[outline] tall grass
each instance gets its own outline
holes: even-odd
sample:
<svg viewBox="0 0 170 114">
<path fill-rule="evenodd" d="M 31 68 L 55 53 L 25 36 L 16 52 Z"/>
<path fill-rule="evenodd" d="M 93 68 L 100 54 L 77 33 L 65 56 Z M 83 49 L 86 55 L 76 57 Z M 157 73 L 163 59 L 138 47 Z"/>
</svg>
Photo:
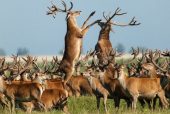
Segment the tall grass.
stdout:
<svg viewBox="0 0 170 114">
<path fill-rule="evenodd" d="M 98 114 L 98 112 L 96 106 L 96 100 L 94 96 L 82 96 L 78 98 L 74 97 L 70 97 L 68 100 L 68 109 L 71 114 Z M 121 100 L 121 105 L 119 110 L 114 108 L 114 104 L 113 99 L 109 99 L 107 103 L 108 110 L 108 114 L 170 114 L 170 109 L 161 109 L 157 106 L 156 110 L 153 111 L 149 110 L 148 106 L 146 104 L 145 108 L 142 108 L 138 103 L 136 111 L 132 111 L 131 109 L 127 109 L 126 106 L 126 102 L 125 104 L 124 100 Z M 33 111 L 32 114 L 63 114 L 63 112 L 62 111 L 53 109 L 53 110 L 47 112 Z M 99 114 L 104 114 L 105 112 L 104 113 L 103 99 L 101 99 L 100 108 Z M 0 110 L 0 114 L 9 114 L 9 113 L 8 109 L 3 110 L 2 107 Z M 20 109 L 16 109 L 16 114 L 26 114 Z"/>
</svg>

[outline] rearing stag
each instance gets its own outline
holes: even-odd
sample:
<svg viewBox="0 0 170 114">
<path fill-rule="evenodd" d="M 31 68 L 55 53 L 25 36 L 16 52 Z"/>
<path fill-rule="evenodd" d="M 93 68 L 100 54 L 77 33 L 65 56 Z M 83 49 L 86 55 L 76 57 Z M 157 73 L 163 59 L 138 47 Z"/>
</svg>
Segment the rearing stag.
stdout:
<svg viewBox="0 0 170 114">
<path fill-rule="evenodd" d="M 85 21 L 81 27 L 78 26 L 76 21 L 76 17 L 79 16 L 81 11 L 71 11 L 72 7 L 73 9 L 73 4 L 74 3 L 70 2 L 71 6 L 68 10 L 66 4 L 63 0 L 62 3 L 65 9 L 64 10 L 59 8 L 53 4 L 51 8 L 49 8 L 49 12 L 47 12 L 47 15 L 51 15 L 50 14 L 54 16 L 56 13 L 57 12 L 63 12 L 67 13 L 66 17 L 67 25 L 67 31 L 65 37 L 65 48 L 63 57 L 59 67 L 58 71 L 64 72 L 65 73 L 64 84 L 68 83 L 67 82 L 71 77 L 74 71 L 75 61 L 78 60 L 81 52 L 83 38 L 91 26 L 92 26 L 97 23 L 101 21 L 102 20 L 97 20 L 92 23 L 88 25 L 86 25 L 89 19 L 93 16 L 95 12 L 92 12 L 89 16 Z"/>
<path fill-rule="evenodd" d="M 103 11 L 103 17 L 104 17 L 106 21 L 104 22 L 99 22 L 98 24 L 101 28 L 99 35 L 98 41 L 95 47 L 96 52 L 100 52 L 97 55 L 100 64 L 107 64 L 108 62 L 106 58 L 111 52 L 112 54 L 112 45 L 110 41 L 110 31 L 112 31 L 112 25 L 121 26 L 129 26 L 140 25 L 140 23 L 136 23 L 138 22 L 134 19 L 136 18 L 132 18 L 132 20 L 127 24 L 117 23 L 111 20 L 116 16 L 118 16 L 126 14 L 127 13 L 121 13 L 121 9 L 119 8 L 117 8 L 111 17 L 107 16 L 106 17 Z"/>
</svg>

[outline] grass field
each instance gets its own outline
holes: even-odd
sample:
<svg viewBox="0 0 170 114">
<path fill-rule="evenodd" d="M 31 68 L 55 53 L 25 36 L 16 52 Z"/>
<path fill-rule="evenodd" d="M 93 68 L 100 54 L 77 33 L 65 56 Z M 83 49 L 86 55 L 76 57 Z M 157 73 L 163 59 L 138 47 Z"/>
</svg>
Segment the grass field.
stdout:
<svg viewBox="0 0 170 114">
<path fill-rule="evenodd" d="M 96 100 L 94 96 L 93 97 L 89 96 L 83 96 L 78 98 L 72 97 L 68 99 L 68 104 L 69 112 L 72 114 L 98 114 L 98 112 L 96 108 Z M 109 99 L 107 103 L 108 110 L 109 110 L 108 114 L 170 114 L 170 109 L 161 109 L 157 106 L 156 110 L 153 111 L 149 110 L 147 104 L 143 109 L 140 105 L 139 103 L 137 106 L 137 110 L 135 111 L 130 110 L 132 109 L 127 109 L 126 107 L 126 103 L 122 99 L 120 109 L 118 110 L 114 108 L 114 103 L 112 99 L 111 100 Z M 54 110 L 54 109 L 48 112 L 33 111 L 33 113 L 31 114 L 63 114 L 63 112 L 62 111 Z M 103 99 L 101 99 L 101 103 L 100 105 L 101 109 L 100 110 L 100 114 L 104 114 L 104 108 L 102 103 Z M 5 110 L 1 109 L 0 110 L 0 114 L 9 114 L 9 112 L 6 108 Z M 16 109 L 17 114 L 24 114 L 26 113 L 19 109 Z"/>
</svg>

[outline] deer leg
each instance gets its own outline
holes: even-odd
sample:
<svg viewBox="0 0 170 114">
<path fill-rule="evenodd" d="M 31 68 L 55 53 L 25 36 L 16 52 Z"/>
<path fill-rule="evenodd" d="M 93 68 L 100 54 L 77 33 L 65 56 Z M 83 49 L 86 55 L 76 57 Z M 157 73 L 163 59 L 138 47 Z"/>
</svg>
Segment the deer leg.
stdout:
<svg viewBox="0 0 170 114">
<path fill-rule="evenodd" d="M 114 100 L 115 104 L 115 108 L 119 108 L 120 103 L 120 99 L 117 97 L 115 97 Z"/>
<path fill-rule="evenodd" d="M 140 98 L 138 99 L 142 107 L 143 109 L 145 105 L 145 103 L 144 99 Z"/>
<path fill-rule="evenodd" d="M 133 96 L 132 107 L 133 110 L 137 109 L 136 108 L 136 106 L 138 98 L 137 96 Z"/>
<path fill-rule="evenodd" d="M 131 100 L 127 99 L 125 99 L 125 100 L 127 104 L 127 108 L 129 108 L 133 105 L 132 104 Z M 119 101 L 120 103 L 120 98 Z"/>
<path fill-rule="evenodd" d="M 153 100 L 153 107 L 152 105 L 154 111 L 156 106 L 157 97 L 156 96 Z M 159 101 L 160 103 L 160 100 Z"/>
<path fill-rule="evenodd" d="M 82 29 L 84 29 L 88 21 L 95 13 L 95 12 L 96 11 L 92 12 L 84 22 L 81 28 Z"/>
<path fill-rule="evenodd" d="M 13 99 L 11 99 L 11 108 L 12 114 L 14 113 L 15 114 L 15 100 Z"/>
<path fill-rule="evenodd" d="M 97 104 L 97 108 L 99 114 L 100 101 L 100 97 L 96 96 Z"/>
<path fill-rule="evenodd" d="M 86 27 L 84 29 L 83 28 L 81 32 L 83 36 L 86 34 L 90 27 L 96 24 L 102 20 L 98 20 L 94 21 L 94 22 L 90 24 Z"/>
<path fill-rule="evenodd" d="M 72 67 L 70 70 L 66 72 L 66 75 L 64 79 L 64 87 L 66 84 L 70 79 L 74 71 L 74 69 Z"/>
<path fill-rule="evenodd" d="M 153 105 L 153 100 L 147 99 L 144 100 L 147 102 L 149 109 L 153 109 L 152 103 Z"/>
<path fill-rule="evenodd" d="M 164 108 L 168 108 L 169 104 L 166 98 L 163 90 L 158 93 L 158 97 L 159 97 Z"/>
<path fill-rule="evenodd" d="M 1 98 L 1 101 L 4 106 L 3 107 L 4 109 L 5 105 L 8 109 L 9 107 L 8 99 L 4 96 L 5 97 Z"/>
<path fill-rule="evenodd" d="M 103 98 L 104 102 L 103 101 L 104 105 L 105 111 L 107 113 L 108 110 L 107 109 L 106 102 L 107 104 L 107 95 L 104 95 L 104 100 Z"/>
</svg>

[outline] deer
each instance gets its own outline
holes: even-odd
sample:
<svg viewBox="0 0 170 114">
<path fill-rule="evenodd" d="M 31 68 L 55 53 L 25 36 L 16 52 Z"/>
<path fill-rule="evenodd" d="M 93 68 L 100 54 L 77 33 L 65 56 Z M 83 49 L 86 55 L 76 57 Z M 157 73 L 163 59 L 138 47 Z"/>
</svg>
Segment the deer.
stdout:
<svg viewBox="0 0 170 114">
<path fill-rule="evenodd" d="M 146 63 L 142 64 L 142 67 L 148 71 L 149 71 L 149 77 L 152 78 L 159 78 L 161 83 L 162 88 L 165 90 L 165 96 L 168 98 L 170 98 L 169 96 L 170 96 L 169 94 L 170 90 L 169 92 L 170 88 L 169 77 L 168 70 L 165 69 L 160 67 L 159 64 L 158 66 L 156 62 L 154 62 L 158 59 L 156 56 L 156 60 L 154 54 L 151 50 L 149 53 L 149 58 L 147 58 L 151 61 L 148 63 Z M 153 106 L 155 110 L 156 100 L 157 99 L 154 99 Z M 157 70 L 157 69 L 161 71 L 163 73 L 158 73 Z M 163 56 L 167 56 L 167 55 L 164 51 L 163 55 L 164 54 Z M 161 53 L 156 51 L 155 53 L 159 53 L 159 54 Z M 161 102 L 160 105 L 161 106 L 162 106 Z"/>
<path fill-rule="evenodd" d="M 26 83 L 11 83 L 9 84 L 5 81 L 3 76 L 0 76 L 0 92 L 2 92 L 8 99 L 10 103 L 10 113 L 14 113 L 15 111 L 15 101 L 24 102 L 22 101 L 27 101 L 27 102 L 32 100 L 36 100 L 39 104 L 43 106 L 40 101 L 41 96 L 44 90 L 45 90 L 45 86 L 42 82 Z"/>
<path fill-rule="evenodd" d="M 67 31 L 65 37 L 65 45 L 64 54 L 59 66 L 58 71 L 64 72 L 65 74 L 64 81 L 64 85 L 66 85 L 66 84 L 71 77 L 74 71 L 75 61 L 78 60 L 81 53 L 82 44 L 83 38 L 88 31 L 90 27 L 96 24 L 102 20 L 97 20 L 92 23 L 88 25 L 86 25 L 88 21 L 95 13 L 96 12 L 92 12 L 89 16 L 85 21 L 81 27 L 78 26 L 76 21 L 76 17 L 79 16 L 81 11 L 71 11 L 73 7 L 73 3 L 71 2 L 70 1 L 71 6 L 68 10 L 66 3 L 63 1 L 62 0 L 63 7 L 64 5 L 64 10 L 59 8 L 55 5 L 53 4 L 49 11 L 48 13 L 47 11 L 47 15 L 54 15 L 56 11 L 57 12 L 62 12 L 66 13 L 67 29 Z"/>
<path fill-rule="evenodd" d="M 120 16 L 125 14 L 127 13 L 121 13 L 121 9 L 118 7 L 115 11 L 112 16 L 109 17 L 109 15 L 107 16 L 105 16 L 105 12 L 103 12 L 103 16 L 106 21 L 102 22 L 103 21 L 99 22 L 98 23 L 98 24 L 101 28 L 99 35 L 97 44 L 95 46 L 95 51 L 100 53 L 97 54 L 97 55 L 100 64 L 107 64 L 107 60 L 106 62 L 107 59 L 105 59 L 109 54 L 112 50 L 112 45 L 110 39 L 110 32 L 113 31 L 112 28 L 112 26 L 131 26 L 140 25 L 140 23 L 137 23 L 136 19 L 135 21 L 135 17 L 127 24 L 116 23 L 115 21 L 112 21 L 113 18 L 117 16 Z"/>
<path fill-rule="evenodd" d="M 121 86 L 118 80 L 115 79 L 115 78 L 117 74 L 116 70 L 115 69 L 114 56 L 115 58 L 116 54 L 114 51 L 114 55 L 115 56 L 111 55 L 113 57 L 108 57 L 113 59 L 110 59 L 108 64 L 106 65 L 100 65 L 98 64 L 96 59 L 94 57 L 93 59 L 92 66 L 91 66 L 87 69 L 88 75 L 89 73 L 92 77 L 93 75 L 93 79 L 90 80 L 95 80 L 90 82 L 93 83 L 91 82 L 95 83 L 93 85 L 95 84 L 95 86 L 94 87 L 92 86 L 93 88 L 95 87 L 96 87 L 96 90 L 100 90 L 101 92 L 99 97 L 97 97 L 97 101 L 98 103 L 100 102 L 101 94 L 105 95 L 106 97 L 106 94 L 108 98 L 113 99 L 114 99 L 115 104 L 115 108 L 119 108 L 120 100 L 121 99 L 125 99 L 127 103 L 128 107 L 129 107 L 131 103 L 130 102 L 129 98 L 125 95 Z M 105 88 L 101 90 L 97 88 Z M 95 90 L 94 88 L 93 90 L 93 91 Z M 98 80 L 99 82 L 96 81 Z M 104 99 L 106 99 L 105 97 Z M 96 78 L 98 79 L 95 79 Z M 108 93 L 110 94 L 107 94 Z"/>
<path fill-rule="evenodd" d="M 67 102 L 68 94 L 67 90 L 63 89 L 46 89 L 42 94 L 41 99 L 41 103 L 44 105 L 45 109 L 46 112 L 51 109 L 55 108 L 56 109 L 60 109 L 58 108 L 63 109 L 61 110 L 67 114 L 69 114 L 67 106 Z M 24 102 L 20 103 L 20 107 L 24 110 L 29 113 L 31 113 L 34 108 L 36 110 L 41 109 L 37 103 L 37 102 L 33 100 L 34 101 L 28 102 Z"/>
<path fill-rule="evenodd" d="M 132 101 L 132 109 L 135 110 L 136 108 L 136 104 L 139 97 L 141 97 L 151 99 L 155 98 L 157 96 L 160 98 L 161 102 L 166 109 L 169 105 L 169 104 L 165 96 L 164 90 L 163 90 L 161 86 L 160 81 L 158 78 L 143 78 L 131 77 L 127 77 L 127 76 L 124 70 L 125 70 L 125 69 L 124 65 L 120 65 L 118 69 L 118 78 L 117 78 L 119 81 L 121 85 L 126 92 L 126 93 Z"/>
<path fill-rule="evenodd" d="M 100 98 L 103 97 L 103 101 L 104 107 L 106 114 L 108 112 L 106 104 L 107 102 L 107 98 L 109 95 L 109 91 L 108 93 L 107 89 L 105 89 L 101 83 L 98 78 L 92 76 L 92 74 L 91 70 L 87 69 L 89 70 L 83 74 L 84 76 L 85 77 L 86 77 L 89 83 L 90 87 L 91 87 L 93 92 L 96 97 L 97 103 L 97 108 L 99 113 L 100 103 Z"/>
</svg>

